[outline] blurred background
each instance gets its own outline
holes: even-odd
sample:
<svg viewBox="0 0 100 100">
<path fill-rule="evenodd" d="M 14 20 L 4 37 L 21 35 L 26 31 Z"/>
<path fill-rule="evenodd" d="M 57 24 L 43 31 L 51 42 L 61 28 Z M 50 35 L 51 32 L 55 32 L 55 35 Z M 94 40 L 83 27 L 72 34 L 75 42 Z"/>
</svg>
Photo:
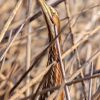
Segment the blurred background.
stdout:
<svg viewBox="0 0 100 100">
<path fill-rule="evenodd" d="M 40 54 L 48 44 L 48 32 L 44 17 L 42 13 L 41 14 L 42 11 L 37 1 L 39 0 L 0 0 L 0 100 L 5 100 L 9 99 L 14 100 L 20 100 L 23 98 L 25 99 L 23 100 L 27 100 L 26 96 L 27 97 L 35 93 L 35 91 L 37 87 L 43 76 L 42 74 L 45 70 L 47 65 L 48 56 L 48 52 L 45 52 L 42 57 L 38 54 Z M 64 62 L 66 74 L 66 80 L 70 79 L 70 77 L 78 71 L 78 69 L 85 66 L 85 67 L 78 76 L 71 80 L 72 81 L 76 80 L 76 82 L 78 84 L 72 83 L 68 86 L 71 100 L 100 100 L 100 0 L 47 0 L 48 5 L 52 5 L 57 11 L 59 15 L 61 27 L 61 31 L 62 43 L 61 47 L 62 51 L 62 57 Z M 13 91 L 12 95 L 11 96 L 9 92 L 12 88 L 18 81 L 21 77 L 32 65 L 36 59 L 38 55 L 41 57 L 38 57 L 42 59 L 37 59 L 37 61 L 33 67 L 30 71 L 20 83 L 18 87 Z M 77 82 L 77 80 L 81 79 L 82 77 L 82 81 Z M 71 49 L 74 45 L 75 49 L 73 50 Z M 89 79 L 86 77 L 90 77 Z M 69 51 L 70 53 L 67 52 Z M 85 78 L 86 80 L 83 79 Z"/>
</svg>

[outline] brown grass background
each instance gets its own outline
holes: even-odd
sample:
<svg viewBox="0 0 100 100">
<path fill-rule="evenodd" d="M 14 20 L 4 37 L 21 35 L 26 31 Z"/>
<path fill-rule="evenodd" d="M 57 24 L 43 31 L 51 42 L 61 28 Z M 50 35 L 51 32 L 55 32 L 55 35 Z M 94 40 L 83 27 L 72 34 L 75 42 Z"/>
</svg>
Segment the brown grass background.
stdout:
<svg viewBox="0 0 100 100">
<path fill-rule="evenodd" d="M 42 58 L 37 60 L 37 61 L 29 73 L 24 78 L 12 93 L 10 95 L 10 91 L 17 83 L 23 75 L 30 67 L 36 59 L 37 55 L 39 55 L 48 44 L 48 33 L 46 25 L 38 3 L 37 0 L 0 0 L 0 56 L 0 100 L 19 100 L 23 99 L 25 100 L 29 99 L 30 100 L 30 98 L 35 92 L 37 87 L 43 76 L 47 71 L 46 64 L 47 66 L 47 58 L 48 52 L 44 53 Z M 49 0 L 47 1 L 49 5 L 53 5 L 56 10 L 58 11 L 61 22 L 61 26 L 62 32 L 61 30 L 62 40 L 62 50 L 63 48 L 62 57 L 64 62 L 66 73 L 66 81 L 69 80 L 69 95 L 71 99 L 72 100 L 100 100 L 100 0 Z M 77 47 L 77 52 L 73 53 L 72 52 L 72 48 L 76 49 Z M 70 31 L 73 35 L 73 42 L 70 35 Z M 66 9 L 66 6 L 65 1 L 67 1 L 68 6 L 67 4 L 68 9 Z M 83 67 L 84 67 L 82 71 L 80 72 L 78 70 Z M 81 73 L 82 77 L 82 79 L 80 78 L 80 74 L 77 75 L 77 73 Z M 83 80 L 84 85 L 83 87 L 82 82 Z M 70 23 L 70 28 L 68 24 L 68 23 Z M 59 88 L 56 90 L 60 91 Z M 39 91 L 38 95 L 41 93 Z M 74 81 L 76 81 L 76 85 L 75 83 Z M 53 88 L 54 90 L 57 88 Z M 69 17 L 68 15 L 69 12 Z"/>
</svg>

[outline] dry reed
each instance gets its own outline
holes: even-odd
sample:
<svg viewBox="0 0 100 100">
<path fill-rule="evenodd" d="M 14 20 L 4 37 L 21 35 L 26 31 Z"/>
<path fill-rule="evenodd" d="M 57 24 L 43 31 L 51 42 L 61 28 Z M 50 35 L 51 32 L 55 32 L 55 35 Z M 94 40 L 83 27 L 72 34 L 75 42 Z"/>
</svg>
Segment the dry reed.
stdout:
<svg viewBox="0 0 100 100">
<path fill-rule="evenodd" d="M 59 34 L 49 42 L 48 39 L 48 29 L 45 23 L 45 18 L 41 12 L 41 8 L 37 1 L 38 0 L 0 0 L 0 100 L 33 100 L 35 96 L 38 100 L 39 95 L 43 95 L 48 92 L 52 93 L 48 98 L 48 100 L 52 100 L 53 99 L 57 100 L 62 91 L 67 85 L 67 92 L 68 100 L 100 100 L 100 42 L 99 44 L 100 36 L 100 0 L 92 0 L 94 1 L 88 0 L 47 0 L 48 5 L 52 5 L 57 11 L 59 15 L 61 25 L 61 30 Z M 61 36 L 62 43 L 61 48 L 63 51 L 61 54 L 61 58 L 65 67 L 65 81 L 58 85 L 59 86 L 54 86 L 50 87 L 37 91 L 37 89 L 43 78 L 49 71 L 52 65 L 56 65 L 57 62 L 53 61 L 53 62 L 47 65 L 48 59 L 48 51 L 56 42 L 56 40 Z"/>
</svg>

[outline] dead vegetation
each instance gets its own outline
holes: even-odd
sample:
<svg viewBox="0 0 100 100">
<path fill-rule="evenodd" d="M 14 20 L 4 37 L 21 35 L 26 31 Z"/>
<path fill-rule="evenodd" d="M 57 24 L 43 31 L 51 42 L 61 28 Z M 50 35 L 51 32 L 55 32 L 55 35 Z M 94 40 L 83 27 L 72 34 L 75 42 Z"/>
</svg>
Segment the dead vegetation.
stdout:
<svg viewBox="0 0 100 100">
<path fill-rule="evenodd" d="M 42 95 L 48 92 L 52 92 L 48 98 L 48 100 L 58 100 L 59 95 L 63 91 L 66 84 L 67 88 L 67 100 L 100 100 L 100 42 L 100 0 L 50 0 L 46 1 L 48 5 L 52 5 L 57 11 L 59 15 L 60 20 L 60 24 L 61 30 L 57 36 L 52 39 L 52 41 L 48 41 L 49 39 L 48 34 L 48 30 L 47 26 L 45 22 L 45 18 L 42 13 L 40 6 L 36 0 L 0 0 L 0 100 L 38 100 L 39 95 Z M 61 48 L 62 51 L 61 56 L 63 63 L 65 67 L 65 74 L 66 72 L 65 80 L 62 84 L 55 86 L 50 87 L 37 91 L 37 89 L 44 76 L 49 73 L 52 66 L 56 64 L 55 60 L 47 66 L 49 52 L 48 51 L 56 41 L 61 34 L 61 39 L 62 43 Z"/>
</svg>

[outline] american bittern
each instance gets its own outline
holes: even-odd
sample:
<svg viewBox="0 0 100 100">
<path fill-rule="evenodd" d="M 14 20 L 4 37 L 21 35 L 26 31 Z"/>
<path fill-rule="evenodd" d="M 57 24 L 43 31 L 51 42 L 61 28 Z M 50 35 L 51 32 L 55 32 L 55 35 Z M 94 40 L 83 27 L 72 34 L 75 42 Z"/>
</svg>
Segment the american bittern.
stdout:
<svg viewBox="0 0 100 100">
<path fill-rule="evenodd" d="M 54 62 L 54 61 L 56 62 L 55 66 L 54 64 L 48 73 L 47 73 L 43 79 L 42 83 L 41 83 L 39 88 L 43 90 L 44 89 L 49 88 L 53 86 L 57 86 L 62 84 L 63 80 L 63 76 L 61 68 L 61 66 L 59 58 L 59 51 L 57 47 L 57 43 L 55 43 L 49 48 L 48 61 L 47 66 Z M 58 34 L 60 31 L 60 22 L 58 14 L 56 10 L 50 6 L 47 5 L 45 0 L 38 0 L 39 3 L 42 9 L 43 14 L 47 25 L 48 30 L 48 34 L 49 42 L 51 42 L 56 36 L 57 35 L 55 31 L 57 30 Z M 48 92 L 50 93 L 46 93 L 40 96 L 39 99 L 40 100 L 45 100 L 45 98 L 46 98 L 53 92 Z M 60 99 L 58 100 L 64 100 L 64 92 L 62 91 L 58 98 Z M 58 40 L 59 43 L 61 39 L 61 35 Z"/>
</svg>

